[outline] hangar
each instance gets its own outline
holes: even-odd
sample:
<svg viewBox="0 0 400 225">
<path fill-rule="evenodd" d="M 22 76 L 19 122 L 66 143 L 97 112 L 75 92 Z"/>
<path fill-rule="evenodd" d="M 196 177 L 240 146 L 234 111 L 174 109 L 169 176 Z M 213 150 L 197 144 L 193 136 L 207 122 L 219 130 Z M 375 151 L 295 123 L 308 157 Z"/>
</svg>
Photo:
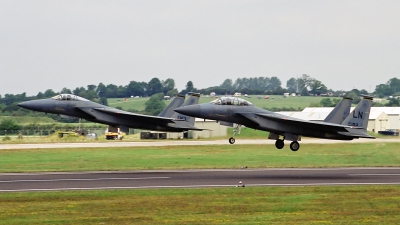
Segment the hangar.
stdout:
<svg viewBox="0 0 400 225">
<path fill-rule="evenodd" d="M 183 138 L 194 139 L 208 138 L 226 136 L 228 127 L 226 126 L 221 125 L 217 121 L 213 120 L 206 120 L 198 118 L 197 119 L 196 117 L 194 126 L 200 129 L 205 129 L 201 131 L 197 131 L 179 132 L 180 133 L 175 132 L 171 132 L 163 133 L 166 136 L 160 135 L 163 132 L 147 132 L 153 134 L 159 134 L 157 135 L 150 135 L 149 139 L 156 139 L 160 138 L 165 139 L 179 139 Z"/>
</svg>

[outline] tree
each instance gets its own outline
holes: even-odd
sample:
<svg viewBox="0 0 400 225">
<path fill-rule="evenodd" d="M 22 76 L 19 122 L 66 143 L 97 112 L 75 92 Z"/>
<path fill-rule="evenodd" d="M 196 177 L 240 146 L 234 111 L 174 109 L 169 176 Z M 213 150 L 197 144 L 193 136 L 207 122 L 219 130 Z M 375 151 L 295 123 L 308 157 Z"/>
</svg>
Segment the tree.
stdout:
<svg viewBox="0 0 400 225">
<path fill-rule="evenodd" d="M 145 109 L 146 113 L 150 114 L 151 115 L 157 115 L 162 112 L 165 107 L 165 104 L 162 99 L 163 99 L 163 94 L 161 93 L 157 94 L 155 94 L 151 96 L 149 100 L 145 103 L 146 107 Z"/>
<path fill-rule="evenodd" d="M 351 91 L 346 93 L 346 96 L 350 98 L 353 98 L 353 104 L 358 104 L 361 100 L 359 93 L 360 92 L 356 89 L 354 89 Z"/>
<path fill-rule="evenodd" d="M 102 104 L 106 106 L 108 106 L 108 101 L 106 97 L 101 97 L 100 100 L 100 104 Z"/>
<path fill-rule="evenodd" d="M 96 92 L 97 94 L 100 98 L 105 97 L 106 97 L 107 88 L 103 83 L 99 83 L 99 85 L 97 87 Z"/>
<path fill-rule="evenodd" d="M 128 96 L 143 96 L 147 93 L 146 92 L 147 83 L 143 82 L 141 82 L 131 81 L 127 87 L 127 92 Z"/>
<path fill-rule="evenodd" d="M 369 94 L 367 90 L 363 89 L 361 91 L 360 89 L 360 94 L 364 95 L 368 95 Z"/>
<path fill-rule="evenodd" d="M 228 90 L 232 90 L 233 88 L 233 83 L 231 79 L 225 79 L 225 81 L 219 86 L 222 88 L 224 88 Z"/>
<path fill-rule="evenodd" d="M 153 95 L 157 93 L 159 93 L 163 91 L 163 87 L 159 79 L 157 78 L 153 78 L 149 81 L 148 85 L 147 94 L 149 95 Z"/>
<path fill-rule="evenodd" d="M 194 86 L 192 81 L 188 81 L 186 85 L 186 91 L 189 92 L 193 91 L 194 90 Z"/>
<path fill-rule="evenodd" d="M 330 98 L 325 98 L 321 100 L 320 103 L 323 107 L 332 107 L 333 102 L 332 102 Z"/>
<path fill-rule="evenodd" d="M 295 78 L 291 78 L 287 81 L 286 86 L 287 88 L 289 93 L 297 92 L 297 80 Z"/>
<path fill-rule="evenodd" d="M 271 77 L 269 80 L 269 82 L 266 88 L 268 90 L 274 90 L 280 87 L 281 87 L 281 81 L 278 79 L 280 78 L 278 78 L 274 76 L 275 77 Z"/>
<path fill-rule="evenodd" d="M 172 90 L 171 90 L 166 93 L 167 96 L 175 96 L 179 93 L 177 89 L 176 88 Z"/>
<path fill-rule="evenodd" d="M 400 80 L 397 78 L 392 78 L 385 84 L 381 84 L 376 86 L 375 91 L 376 95 L 377 93 L 379 97 L 389 96 L 395 94 L 395 93 L 400 91 Z"/>
<path fill-rule="evenodd" d="M 39 92 L 36 96 L 37 99 L 43 99 L 44 98 L 44 94 L 41 92 Z"/>
<path fill-rule="evenodd" d="M 13 120 L 11 119 L 3 119 L 0 124 L 0 130 L 3 131 L 5 130 L 10 131 L 16 131 L 20 129 L 19 125 Z"/>
<path fill-rule="evenodd" d="M 162 82 L 163 90 L 164 94 L 165 94 L 170 91 L 174 89 L 175 89 L 175 81 L 173 79 L 169 78 L 167 80 L 163 81 Z"/>
<path fill-rule="evenodd" d="M 65 87 L 61 90 L 61 92 L 59 93 L 66 94 L 72 94 L 71 90 Z"/>
<path fill-rule="evenodd" d="M 326 86 L 319 81 L 315 79 L 314 80 L 310 85 L 311 93 L 315 95 L 320 95 L 322 93 L 326 93 L 327 91 L 327 90 Z"/>
<path fill-rule="evenodd" d="M 72 91 L 74 95 L 76 95 L 80 96 L 80 93 L 83 93 L 87 90 L 83 87 L 78 87 L 76 88 Z"/>
<path fill-rule="evenodd" d="M 93 90 L 97 89 L 96 88 L 96 85 L 91 84 L 93 85 L 88 85 L 87 88 L 88 91 Z"/>
<path fill-rule="evenodd" d="M 117 97 L 116 95 L 118 88 L 117 86 L 113 84 L 110 84 L 106 86 L 106 95 L 105 97 L 109 98 L 113 97 Z"/>
<path fill-rule="evenodd" d="M 58 95 L 51 89 L 49 89 L 44 92 L 44 97 L 46 98 L 50 98 L 56 96 L 54 95 Z"/>
<path fill-rule="evenodd" d="M 387 104 L 385 104 L 385 106 L 390 107 L 399 107 L 400 105 L 400 100 L 397 98 L 391 98 Z"/>
</svg>

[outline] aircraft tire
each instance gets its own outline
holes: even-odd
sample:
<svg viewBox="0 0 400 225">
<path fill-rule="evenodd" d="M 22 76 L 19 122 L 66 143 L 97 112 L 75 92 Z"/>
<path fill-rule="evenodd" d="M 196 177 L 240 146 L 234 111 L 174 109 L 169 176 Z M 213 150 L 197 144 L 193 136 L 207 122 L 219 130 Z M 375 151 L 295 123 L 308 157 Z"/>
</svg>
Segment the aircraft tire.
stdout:
<svg viewBox="0 0 400 225">
<path fill-rule="evenodd" d="M 300 147 L 300 145 L 297 141 L 293 141 L 290 145 L 290 149 L 293 151 L 297 151 Z"/>
<path fill-rule="evenodd" d="M 284 146 L 284 141 L 279 139 L 277 141 L 276 139 L 275 145 L 277 149 L 282 149 Z"/>
<path fill-rule="evenodd" d="M 234 144 L 235 142 L 235 140 L 232 136 L 230 139 L 229 137 L 229 142 L 230 144 Z"/>
</svg>

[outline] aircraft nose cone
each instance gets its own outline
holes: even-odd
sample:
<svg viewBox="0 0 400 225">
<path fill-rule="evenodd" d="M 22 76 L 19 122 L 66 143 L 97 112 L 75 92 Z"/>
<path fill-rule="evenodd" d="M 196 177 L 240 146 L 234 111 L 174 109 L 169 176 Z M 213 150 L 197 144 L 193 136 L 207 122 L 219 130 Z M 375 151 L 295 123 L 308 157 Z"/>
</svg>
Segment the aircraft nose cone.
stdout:
<svg viewBox="0 0 400 225">
<path fill-rule="evenodd" d="M 18 106 L 26 109 L 38 111 L 40 106 L 41 105 L 36 102 L 38 100 L 30 100 L 32 101 L 28 101 L 22 102 L 16 105 L 18 105 Z"/>
<path fill-rule="evenodd" d="M 200 113 L 200 106 L 198 105 L 189 105 L 191 106 L 186 106 L 178 108 L 173 111 L 175 111 L 181 114 L 188 115 L 186 116 L 198 117 L 198 116 Z"/>
<path fill-rule="evenodd" d="M 31 103 L 30 105 L 29 101 L 25 101 L 27 102 L 22 102 L 16 105 L 18 105 L 18 106 L 23 108 L 30 109 L 31 107 Z"/>
</svg>

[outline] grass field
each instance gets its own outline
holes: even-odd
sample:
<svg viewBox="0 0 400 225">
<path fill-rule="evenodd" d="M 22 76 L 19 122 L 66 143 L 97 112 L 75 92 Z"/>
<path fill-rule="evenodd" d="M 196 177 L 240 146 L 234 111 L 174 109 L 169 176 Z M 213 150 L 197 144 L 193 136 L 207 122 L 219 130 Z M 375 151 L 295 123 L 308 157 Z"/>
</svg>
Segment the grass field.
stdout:
<svg viewBox="0 0 400 225">
<path fill-rule="evenodd" d="M 15 193 L 0 193 L 0 224 L 136 224 L 299 224 L 397 224 L 400 220 L 400 186 L 353 186 L 331 187 L 262 187 L 191 189 L 124 190 L 91 191 Z"/>
<path fill-rule="evenodd" d="M 301 149 L 297 152 L 293 152 L 286 148 L 278 151 L 273 145 L 236 145 L 210 146 L 180 146 L 158 147 L 135 147 L 115 148 L 45 149 L 23 150 L 0 150 L 0 172 L 30 172 L 53 171 L 80 171 L 137 170 L 169 169 L 238 168 L 245 166 L 249 168 L 304 167 L 353 167 L 376 166 L 400 166 L 400 154 L 397 143 L 367 144 L 348 144 L 303 144 Z"/>
</svg>

